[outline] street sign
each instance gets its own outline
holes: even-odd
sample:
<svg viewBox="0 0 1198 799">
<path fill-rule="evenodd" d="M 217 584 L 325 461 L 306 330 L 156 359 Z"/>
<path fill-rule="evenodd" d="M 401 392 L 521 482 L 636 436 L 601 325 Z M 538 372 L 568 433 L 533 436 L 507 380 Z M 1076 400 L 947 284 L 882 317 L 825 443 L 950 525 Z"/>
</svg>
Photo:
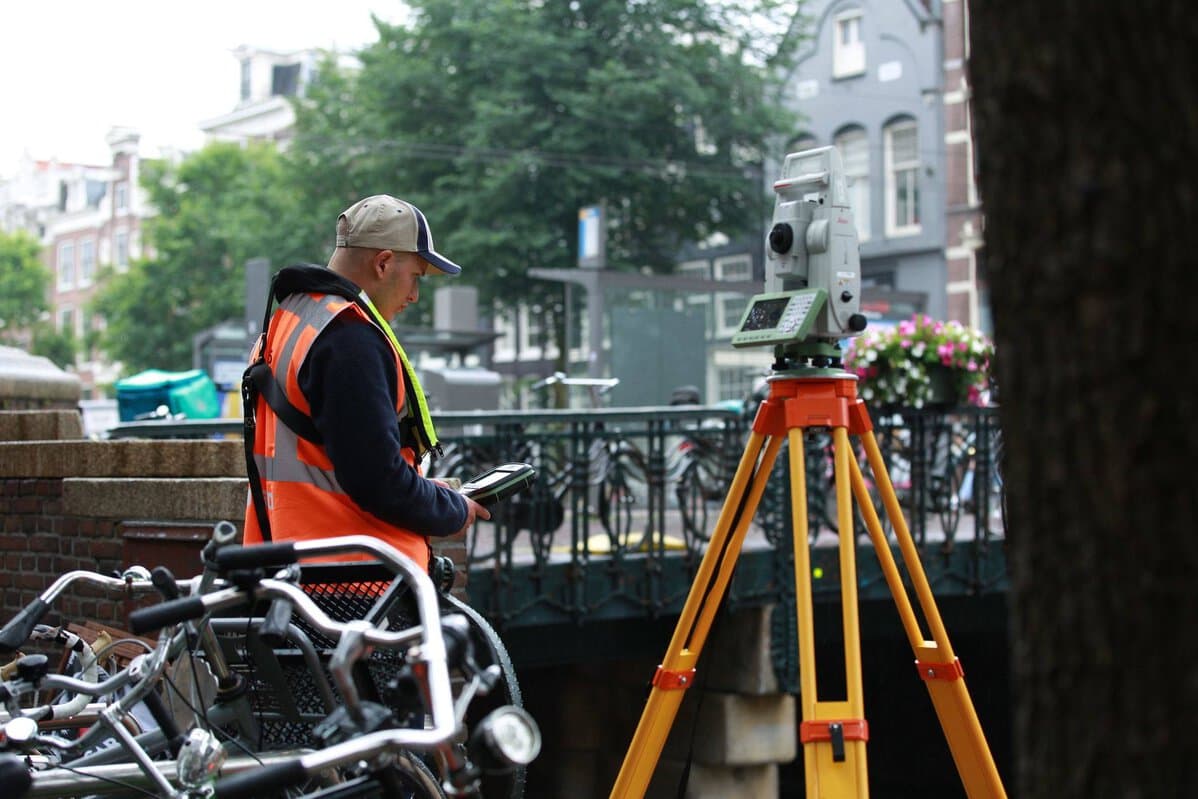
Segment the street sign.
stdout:
<svg viewBox="0 0 1198 799">
<path fill-rule="evenodd" d="M 580 209 L 578 213 L 578 266 L 584 268 L 601 269 L 605 267 L 605 231 L 604 227 L 605 217 L 602 205 L 592 205 Z"/>
</svg>

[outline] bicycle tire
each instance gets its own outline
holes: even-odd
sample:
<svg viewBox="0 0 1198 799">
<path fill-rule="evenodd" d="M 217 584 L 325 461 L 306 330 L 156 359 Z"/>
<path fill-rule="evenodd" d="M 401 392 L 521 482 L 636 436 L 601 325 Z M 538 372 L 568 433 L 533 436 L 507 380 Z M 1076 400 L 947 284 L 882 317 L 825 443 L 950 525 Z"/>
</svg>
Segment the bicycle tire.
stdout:
<svg viewBox="0 0 1198 799">
<path fill-rule="evenodd" d="M 691 461 L 685 468 L 675 483 L 675 493 L 682 522 L 684 536 L 688 542 L 706 542 L 710 539 L 707 530 L 707 506 L 698 463 Z"/>
<path fill-rule="evenodd" d="M 470 704 L 466 714 L 465 725 L 469 728 L 497 707 L 505 704 L 523 708 L 522 694 L 514 665 L 500 636 L 483 616 L 471 606 L 451 595 L 445 593 L 442 597 L 444 612 L 458 612 L 466 616 L 477 639 L 484 643 L 489 651 L 491 662 L 500 667 L 502 678 L 500 682 L 501 690 L 485 696 L 476 697 Z M 521 766 L 502 773 L 483 772 L 481 794 L 488 799 L 523 799 L 526 780 L 526 767 Z M 477 758 L 471 757 L 472 761 L 477 762 Z"/>
</svg>

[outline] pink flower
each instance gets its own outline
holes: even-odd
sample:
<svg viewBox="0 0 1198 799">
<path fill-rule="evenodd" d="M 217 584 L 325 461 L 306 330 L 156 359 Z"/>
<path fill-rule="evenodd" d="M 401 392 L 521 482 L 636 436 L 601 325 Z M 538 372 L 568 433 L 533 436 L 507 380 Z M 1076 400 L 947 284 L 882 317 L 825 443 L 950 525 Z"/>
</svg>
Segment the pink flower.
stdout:
<svg viewBox="0 0 1198 799">
<path fill-rule="evenodd" d="M 909 349 L 912 345 L 912 341 L 909 339 L 902 339 L 900 342 L 900 346 L 905 349 Z"/>
<path fill-rule="evenodd" d="M 969 348 L 969 343 L 962 341 L 956 344 L 957 349 L 963 352 L 967 351 Z"/>
<path fill-rule="evenodd" d="M 971 384 L 968 388 L 968 400 L 970 404 L 979 405 L 981 404 L 981 391 L 977 385 Z"/>
<path fill-rule="evenodd" d="M 972 372 L 976 372 L 979 368 L 977 362 L 971 359 L 967 364 L 967 369 Z"/>
</svg>

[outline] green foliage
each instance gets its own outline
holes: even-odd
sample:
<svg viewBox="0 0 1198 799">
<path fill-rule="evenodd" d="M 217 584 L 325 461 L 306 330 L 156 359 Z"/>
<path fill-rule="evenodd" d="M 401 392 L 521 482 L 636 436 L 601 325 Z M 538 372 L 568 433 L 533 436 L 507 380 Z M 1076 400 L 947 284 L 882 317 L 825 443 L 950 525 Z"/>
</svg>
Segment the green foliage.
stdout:
<svg viewBox="0 0 1198 799">
<path fill-rule="evenodd" d="M 348 74 L 326 67 L 300 107 L 291 159 L 306 178 L 307 208 L 319 208 L 320 221 L 303 227 L 324 242 L 338 211 L 360 196 L 385 191 L 414 201 L 428 216 L 439 248 L 465 266 L 460 280 L 479 286 L 482 301 L 556 300 L 558 286 L 527 277 L 529 267 L 573 267 L 577 250 L 577 211 L 584 206 L 604 202 L 609 220 L 607 255 L 611 268 L 669 270 L 679 246 L 718 230 L 731 235 L 756 228 L 767 209 L 759 169 L 765 141 L 791 124 L 767 98 L 767 70 L 761 51 L 778 52 L 787 25 L 769 42 L 751 36 L 753 15 L 776 15 L 775 3 L 722 3 L 700 0 L 595 0 L 550 4 L 535 0 L 414 0 L 409 28 L 379 24 L 380 40 L 361 53 L 361 73 Z"/>
<path fill-rule="evenodd" d="M 283 162 L 273 145 L 241 146 L 216 142 L 178 163 L 152 162 L 145 164 L 143 183 L 158 214 L 146 221 L 146 240 L 153 255 L 120 274 L 109 274 L 93 306 L 108 322 L 101 344 L 112 358 L 122 361 L 130 372 L 147 369 L 182 370 L 192 367 L 192 335 L 223 321 L 244 318 L 244 264 L 249 258 L 266 256 L 278 267 L 300 259 L 290 219 L 296 218 L 294 193 L 289 190 Z"/>
<path fill-rule="evenodd" d="M 39 259 L 40 245 L 34 237 L 22 231 L 11 234 L 0 230 L 0 340 L 11 340 L 13 332 L 31 326 L 48 308 L 47 297 L 51 275 Z"/>
<path fill-rule="evenodd" d="M 73 367 L 78 349 L 72 329 L 65 328 L 61 331 L 57 331 L 52 322 L 42 321 L 34 325 L 30 350 L 32 354 L 46 357 L 59 367 L 65 369 Z"/>
</svg>

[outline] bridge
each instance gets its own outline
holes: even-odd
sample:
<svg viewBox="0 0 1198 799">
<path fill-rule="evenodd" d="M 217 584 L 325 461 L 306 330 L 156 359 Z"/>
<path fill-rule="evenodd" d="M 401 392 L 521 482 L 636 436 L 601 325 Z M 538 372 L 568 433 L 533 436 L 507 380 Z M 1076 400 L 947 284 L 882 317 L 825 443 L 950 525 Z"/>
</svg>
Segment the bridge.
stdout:
<svg viewBox="0 0 1198 799">
<path fill-rule="evenodd" d="M 432 475 L 467 479 L 494 464 L 520 460 L 538 467 L 539 479 L 533 490 L 513 500 L 471 538 L 467 554 L 469 595 L 514 645 L 513 656 L 526 662 L 550 662 L 562 652 L 561 638 L 544 634 L 549 627 L 635 630 L 629 623 L 672 619 L 681 608 L 743 450 L 750 420 L 734 410 L 709 407 L 673 407 L 532 412 L 439 414 L 436 419 L 448 452 L 430 471 Z M 994 408 L 888 409 L 874 413 L 875 432 L 935 593 L 942 597 L 975 597 L 1005 592 L 1007 586 L 997 416 Z M 747 537 L 727 599 L 728 607 L 793 605 L 793 561 L 789 471 L 785 454 L 780 455 Z M 817 601 L 839 600 L 839 562 L 829 437 L 809 434 L 805 454 L 811 551 Z M 862 602 L 890 599 L 873 547 L 858 519 L 858 583 Z M 594 634 L 583 638 L 585 644 L 608 655 L 641 653 L 635 636 Z M 587 655 L 575 646 L 570 657 Z"/>
<path fill-rule="evenodd" d="M 467 541 L 454 542 L 468 599 L 498 628 L 525 685 L 526 701 L 551 741 L 549 754 L 530 771 L 530 785 L 555 787 L 537 795 L 605 796 L 644 701 L 644 687 L 668 642 L 745 445 L 750 420 L 736 411 L 715 407 L 657 407 L 570 411 L 440 413 L 435 418 L 447 452 L 430 467 L 430 475 L 467 479 L 500 462 L 523 461 L 538 467 L 534 488 L 498 506 L 493 521 L 480 523 Z M 1001 771 L 1010 759 L 1005 593 L 1008 585 L 997 412 L 991 408 L 877 409 L 870 411 L 878 440 L 950 634 L 975 687 L 985 687 L 975 699 Z M 714 697 L 678 728 L 703 729 L 691 783 L 707 786 L 696 795 L 776 796 L 803 781 L 794 738 L 797 666 L 788 457 L 780 455 L 744 544 L 722 616 L 706 648 L 698 696 Z M 869 718 L 871 786 L 879 796 L 956 795 L 956 775 L 922 685 L 908 668 L 912 658 L 871 544 L 861 529 L 854 529 Z M 835 695 L 840 630 L 838 541 L 827 435 L 809 434 L 804 451 L 821 685 Z M 118 442 L 149 438 L 238 438 L 238 421 L 126 423 L 112 432 Z M 244 479 L 220 484 L 228 496 L 218 518 L 244 506 Z M 680 773 L 682 757 L 671 742 L 660 766 L 665 782 Z M 77 506 L 86 482 L 63 489 L 64 505 Z M 128 499 L 108 513 L 129 519 L 133 506 Z M 239 456 L 240 441 L 219 441 L 228 454 Z M 109 499 L 97 490 L 92 506 Z"/>
</svg>

